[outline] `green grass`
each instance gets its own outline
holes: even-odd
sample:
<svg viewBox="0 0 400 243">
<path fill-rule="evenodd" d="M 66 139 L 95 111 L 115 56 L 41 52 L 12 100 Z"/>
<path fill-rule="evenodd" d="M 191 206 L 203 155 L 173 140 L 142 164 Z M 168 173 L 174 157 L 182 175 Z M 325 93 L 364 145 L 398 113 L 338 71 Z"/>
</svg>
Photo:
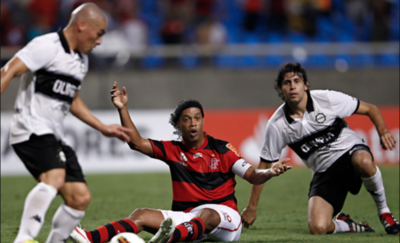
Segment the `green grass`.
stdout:
<svg viewBox="0 0 400 243">
<path fill-rule="evenodd" d="M 343 211 L 350 214 L 356 221 L 368 222 L 375 229 L 376 233 L 364 233 L 358 234 L 352 233 L 318 236 L 309 235 L 307 224 L 307 200 L 308 186 L 311 179 L 311 171 L 304 168 L 295 168 L 286 174 L 268 181 L 260 199 L 257 220 L 251 228 L 243 230 L 240 242 L 366 242 L 399 242 L 399 236 L 387 235 L 377 216 L 375 205 L 368 192 L 363 187 L 358 196 L 349 195 L 344 206 Z M 144 207 L 160 209 L 169 209 L 171 205 L 172 194 L 170 178 L 169 174 L 159 173 L 157 174 L 125 174 L 103 175 L 88 175 L 87 179 L 93 198 L 81 223 L 84 228 L 91 230 L 112 221 L 127 217 L 134 209 Z M 31 177 L 1 177 L 1 242 L 8 243 L 13 241 L 17 233 L 24 202 L 26 195 L 36 183 Z M 399 220 L 399 167 L 381 167 L 384 180 L 388 205 Z M 41 242 L 45 242 L 51 227 L 51 219 L 56 209 L 63 202 L 59 196 L 53 202 L 46 216 L 45 223 L 37 239 Z M 246 204 L 250 193 L 251 185 L 237 177 L 238 184 L 236 189 L 236 193 L 240 212 Z M 150 239 L 151 235 L 142 231 L 139 235 L 146 240 Z"/>
</svg>

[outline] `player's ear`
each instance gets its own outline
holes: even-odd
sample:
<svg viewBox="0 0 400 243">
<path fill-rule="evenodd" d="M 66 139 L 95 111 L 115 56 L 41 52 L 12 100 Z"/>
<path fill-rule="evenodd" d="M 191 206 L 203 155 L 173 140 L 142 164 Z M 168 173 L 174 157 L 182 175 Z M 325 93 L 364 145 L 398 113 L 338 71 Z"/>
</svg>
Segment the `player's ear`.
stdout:
<svg viewBox="0 0 400 243">
<path fill-rule="evenodd" d="M 78 20 L 77 23 L 77 27 L 79 32 L 83 31 L 87 26 L 87 22 L 83 20 Z"/>
<path fill-rule="evenodd" d="M 309 85 L 308 81 L 304 81 L 305 86 L 305 90 L 308 90 L 309 89 Z"/>
</svg>

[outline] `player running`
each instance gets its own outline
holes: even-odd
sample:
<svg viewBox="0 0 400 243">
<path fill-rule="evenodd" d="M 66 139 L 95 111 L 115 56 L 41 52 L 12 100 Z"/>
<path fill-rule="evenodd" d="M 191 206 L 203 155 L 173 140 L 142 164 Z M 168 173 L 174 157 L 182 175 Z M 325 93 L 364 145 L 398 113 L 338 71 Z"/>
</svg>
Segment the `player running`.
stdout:
<svg viewBox="0 0 400 243">
<path fill-rule="evenodd" d="M 170 122 L 182 138 L 182 141 L 158 141 L 141 137 L 130 117 L 127 107 L 128 97 L 125 87 L 120 91 L 116 82 L 111 91 L 113 103 L 118 109 L 122 125 L 134 131 L 129 134 L 131 140 L 128 144 L 131 148 L 151 157 L 163 161 L 169 166 L 172 179 L 173 195 L 172 211 L 144 208 L 135 210 L 127 218 L 111 222 L 92 231 L 84 231 L 77 227 L 71 235 L 74 242 L 85 243 L 90 242 L 94 243 L 107 242 L 118 232 L 129 232 L 138 233 L 143 230 L 156 235 L 148 242 L 154 243 L 209 240 L 222 241 L 238 241 L 241 234 L 242 225 L 240 216 L 238 212 L 234 189 L 236 184 L 235 174 L 253 184 L 259 184 L 283 173 L 292 167 L 284 165 L 290 159 L 285 159 L 276 163 L 269 170 L 257 170 L 247 163 L 230 143 L 214 138 L 203 131 L 204 119 L 204 112 L 201 104 L 194 100 L 187 100 L 180 103 L 171 117 Z"/>
<path fill-rule="evenodd" d="M 65 29 L 38 37 L 33 40 L 16 54 L 1 70 L 1 94 L 5 90 L 12 78 L 23 74 L 15 106 L 14 116 L 11 124 L 10 141 L 16 153 L 23 162 L 28 170 L 39 182 L 29 193 L 25 201 L 21 222 L 15 243 L 34 242 L 44 222 L 45 215 L 50 204 L 58 193 L 63 197 L 65 203 L 60 206 L 54 215 L 52 222 L 52 227 L 46 243 L 65 242 L 71 232 L 84 216 L 84 211 L 91 200 L 91 196 L 81 169 L 74 151 L 62 141 L 64 133 L 63 122 L 69 110 L 76 117 L 99 131 L 104 135 L 110 137 L 116 137 L 126 142 L 131 139 L 124 133 L 131 131 L 119 125 L 103 125 L 89 110 L 78 95 L 81 84 L 87 72 L 88 64 L 87 54 L 96 46 L 101 44 L 102 36 L 105 32 L 107 23 L 103 12 L 94 3 L 88 3 L 80 6 L 72 13 L 69 24 Z"/>
<path fill-rule="evenodd" d="M 309 84 L 305 70 L 298 64 L 288 63 L 279 72 L 275 88 L 286 103 L 279 107 L 269 121 L 267 126 L 264 145 L 261 152 L 261 159 L 258 169 L 270 168 L 273 163 L 279 159 L 282 149 L 287 145 L 293 149 L 313 172 L 313 178 L 310 184 L 308 210 L 308 221 L 309 229 L 312 234 L 321 234 L 345 232 L 373 232 L 372 228 L 367 225 L 355 223 L 347 214 L 339 213 L 343 206 L 347 193 L 358 194 L 363 182 L 376 204 L 379 217 L 388 234 L 398 234 L 400 225 L 390 212 L 386 200 L 384 187 L 380 170 L 374 163 L 372 154 L 365 141 L 349 128 L 343 119 L 354 114 L 367 115 L 374 124 L 379 134 L 383 150 L 394 149 L 396 142 L 394 137 L 387 129 L 381 114 L 375 106 L 364 102 L 340 92 L 324 90 L 309 90 Z M 244 226 L 248 228 L 256 220 L 256 211 L 259 197 L 264 185 L 252 186 L 251 196 L 247 206 L 243 211 L 242 216 Z M 336 218 L 332 220 L 333 215 L 337 215 Z"/>
</svg>

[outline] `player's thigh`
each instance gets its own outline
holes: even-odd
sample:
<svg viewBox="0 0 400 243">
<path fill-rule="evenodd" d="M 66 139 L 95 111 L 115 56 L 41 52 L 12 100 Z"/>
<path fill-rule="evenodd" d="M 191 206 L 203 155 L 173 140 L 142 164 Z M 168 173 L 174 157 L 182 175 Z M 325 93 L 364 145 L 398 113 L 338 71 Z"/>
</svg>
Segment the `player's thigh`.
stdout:
<svg viewBox="0 0 400 243">
<path fill-rule="evenodd" d="M 308 208 L 308 224 L 311 230 L 311 228 L 313 228 L 317 227 L 322 228 L 328 228 L 330 225 L 332 221 L 332 217 L 334 210 L 333 206 L 323 198 L 319 196 L 314 196 L 310 198 L 309 197 Z"/>
<path fill-rule="evenodd" d="M 206 235 L 208 240 L 219 241 L 235 241 L 239 240 L 241 234 L 242 228 L 241 218 L 239 213 L 235 210 L 227 206 L 223 205 L 207 204 L 197 207 L 189 212 L 192 213 L 196 213 L 201 211 L 202 209 L 207 208 L 211 209 L 217 212 L 220 218 L 220 222 L 218 226 L 212 231 Z"/>
</svg>

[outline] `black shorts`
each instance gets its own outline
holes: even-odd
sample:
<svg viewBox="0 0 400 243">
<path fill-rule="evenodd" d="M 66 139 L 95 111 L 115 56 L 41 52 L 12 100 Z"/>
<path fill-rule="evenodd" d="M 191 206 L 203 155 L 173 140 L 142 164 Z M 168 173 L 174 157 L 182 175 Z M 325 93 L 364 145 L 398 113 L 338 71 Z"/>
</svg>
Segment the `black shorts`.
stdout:
<svg viewBox="0 0 400 243">
<path fill-rule="evenodd" d="M 85 182 L 85 179 L 75 153 L 71 147 L 64 145 L 61 141 L 57 141 L 53 134 L 48 134 L 39 136 L 32 134 L 29 140 L 24 142 L 12 145 L 17 155 L 21 159 L 25 166 L 34 178 L 38 179 L 41 174 L 52 169 L 62 168 L 66 170 L 66 175 L 65 182 Z"/>
<path fill-rule="evenodd" d="M 319 196 L 321 197 L 333 206 L 334 210 L 332 217 L 339 213 L 343 206 L 348 193 L 349 192 L 355 195 L 359 193 L 362 185 L 361 177 L 356 175 L 351 161 L 352 153 L 357 150 L 366 150 L 372 154 L 367 146 L 361 145 L 357 145 L 343 155 L 336 161 L 324 172 L 316 172 L 310 184 L 309 194 L 309 198 L 315 196 Z"/>
</svg>

